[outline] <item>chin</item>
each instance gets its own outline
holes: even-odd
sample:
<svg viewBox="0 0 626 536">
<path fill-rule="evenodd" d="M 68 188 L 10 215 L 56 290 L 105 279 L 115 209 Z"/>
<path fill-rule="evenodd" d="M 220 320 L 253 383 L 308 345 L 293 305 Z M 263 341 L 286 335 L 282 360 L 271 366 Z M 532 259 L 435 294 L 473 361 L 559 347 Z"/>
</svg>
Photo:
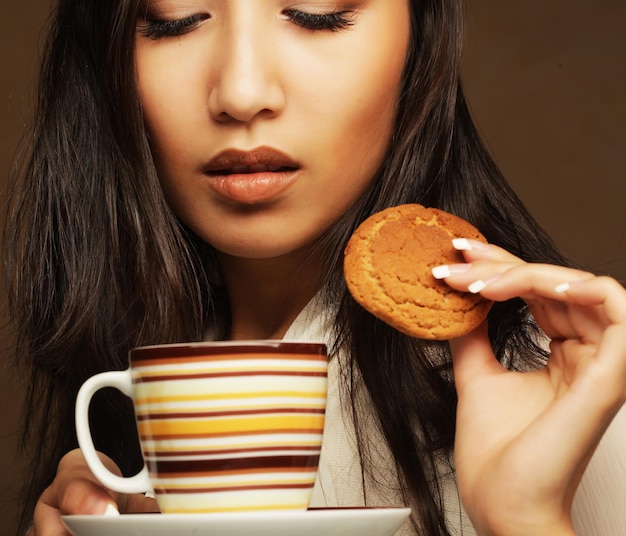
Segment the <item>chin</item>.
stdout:
<svg viewBox="0 0 626 536">
<path fill-rule="evenodd" d="M 281 243 L 280 241 L 264 239 L 265 240 L 238 242 L 229 242 L 225 243 L 217 242 L 212 242 L 213 247 L 220 252 L 230 256 L 248 259 L 272 259 L 286 256 L 303 248 L 302 244 Z"/>
</svg>

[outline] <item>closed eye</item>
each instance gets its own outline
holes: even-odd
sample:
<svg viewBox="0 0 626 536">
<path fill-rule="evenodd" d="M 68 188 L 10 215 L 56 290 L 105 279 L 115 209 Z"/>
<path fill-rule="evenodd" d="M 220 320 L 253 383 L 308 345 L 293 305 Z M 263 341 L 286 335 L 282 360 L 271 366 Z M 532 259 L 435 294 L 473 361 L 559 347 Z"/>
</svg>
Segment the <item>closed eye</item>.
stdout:
<svg viewBox="0 0 626 536">
<path fill-rule="evenodd" d="M 211 17 L 207 14 L 195 14 L 188 17 L 172 20 L 161 20 L 154 18 L 147 17 L 138 21 L 137 27 L 142 36 L 152 40 L 157 40 L 172 37 L 177 37 L 188 33 L 194 30 L 203 22 Z"/>
<path fill-rule="evenodd" d="M 305 29 L 313 31 L 321 31 L 325 30 L 333 32 L 342 30 L 347 28 L 353 24 L 353 18 L 354 12 L 345 10 L 327 13 L 312 13 L 291 9 L 283 11 L 288 20 Z"/>
</svg>

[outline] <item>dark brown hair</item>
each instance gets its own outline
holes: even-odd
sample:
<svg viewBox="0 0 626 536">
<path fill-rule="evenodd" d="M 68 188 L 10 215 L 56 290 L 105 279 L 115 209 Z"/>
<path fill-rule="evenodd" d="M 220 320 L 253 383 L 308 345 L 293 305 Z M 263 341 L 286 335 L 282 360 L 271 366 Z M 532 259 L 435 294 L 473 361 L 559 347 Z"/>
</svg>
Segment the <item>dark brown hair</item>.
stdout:
<svg viewBox="0 0 626 536">
<path fill-rule="evenodd" d="M 212 249 L 181 225 L 164 200 L 146 139 L 134 77 L 134 39 L 139 0 L 104 2 L 89 0 L 59 0 L 52 18 L 39 81 L 39 99 L 32 131 L 28 133 L 21 170 L 14 178 L 5 230 L 5 261 L 10 309 L 16 336 L 16 362 L 29 378 L 24 424 L 24 445 L 28 445 L 30 479 L 24 488 L 23 529 L 30 520 L 36 500 L 53 479 L 60 456 L 76 446 L 73 414 L 76 391 L 86 378 L 103 370 L 125 368 L 128 349 L 141 344 L 201 339 L 208 327 L 227 322 L 228 306 Z M 530 261 L 565 263 L 500 175 L 476 133 L 461 88 L 459 72 L 462 38 L 462 0 L 411 0 L 412 36 L 396 124 L 388 155 L 369 189 L 315 245 L 329 275 L 323 296 L 338 308 L 335 349 L 349 348 L 353 360 L 347 372 L 350 385 L 366 387 L 396 465 L 401 486 L 421 535 L 447 535 L 437 483 L 436 460 L 446 462 L 453 446 L 456 398 L 446 343 L 426 343 L 402 335 L 363 311 L 347 294 L 341 270 L 344 245 L 358 223 L 380 208 L 414 201 L 453 212 L 476 224 L 489 240 Z M 96 446 L 117 462 L 124 473 L 136 472 L 141 463 L 131 405 L 123 396 L 108 392 L 95 400 L 92 407 Z M 545 357 L 533 342 L 536 329 L 519 300 L 496 305 L 490 316 L 490 335 L 498 357 L 509 362 L 513 355 L 530 355 L 539 362 Z M 367 470 L 367 434 L 360 431 L 362 459 Z M 358 429 L 361 410 L 355 403 L 354 414 Z"/>
</svg>

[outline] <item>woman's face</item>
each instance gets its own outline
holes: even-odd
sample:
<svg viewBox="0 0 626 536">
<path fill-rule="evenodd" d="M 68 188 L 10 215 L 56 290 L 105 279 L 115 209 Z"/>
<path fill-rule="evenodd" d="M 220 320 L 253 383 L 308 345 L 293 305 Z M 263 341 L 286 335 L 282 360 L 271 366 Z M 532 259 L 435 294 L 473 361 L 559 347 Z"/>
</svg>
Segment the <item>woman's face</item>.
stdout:
<svg viewBox="0 0 626 536">
<path fill-rule="evenodd" d="M 231 255 L 252 258 L 270 258 L 298 250 L 313 241 L 349 207 L 368 185 L 385 155 L 391 135 L 410 31 L 408 0 L 148 0 L 138 23 L 136 59 L 139 92 L 157 169 L 167 200 L 180 219 L 215 248 Z"/>
</svg>

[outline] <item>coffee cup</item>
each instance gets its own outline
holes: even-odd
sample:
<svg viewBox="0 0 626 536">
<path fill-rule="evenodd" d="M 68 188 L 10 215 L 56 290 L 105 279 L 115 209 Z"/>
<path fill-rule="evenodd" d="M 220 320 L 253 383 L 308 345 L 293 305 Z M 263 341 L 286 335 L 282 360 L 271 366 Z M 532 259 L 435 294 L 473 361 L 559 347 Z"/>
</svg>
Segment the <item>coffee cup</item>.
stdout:
<svg viewBox="0 0 626 536">
<path fill-rule="evenodd" d="M 321 449 L 326 401 L 328 361 L 325 344 L 281 341 L 231 341 L 158 345 L 139 347 L 129 351 L 129 369 L 100 373 L 90 378 L 80 388 L 76 404 L 76 427 L 79 445 L 94 476 L 107 488 L 124 493 L 153 493 L 162 513 L 200 513 L 306 509 L 311 497 Z M 133 400 L 140 443 L 145 464 L 139 473 L 130 477 L 120 477 L 110 472 L 99 459 L 91 435 L 88 415 L 90 400 L 96 392 L 106 387 L 116 388 Z"/>
</svg>

